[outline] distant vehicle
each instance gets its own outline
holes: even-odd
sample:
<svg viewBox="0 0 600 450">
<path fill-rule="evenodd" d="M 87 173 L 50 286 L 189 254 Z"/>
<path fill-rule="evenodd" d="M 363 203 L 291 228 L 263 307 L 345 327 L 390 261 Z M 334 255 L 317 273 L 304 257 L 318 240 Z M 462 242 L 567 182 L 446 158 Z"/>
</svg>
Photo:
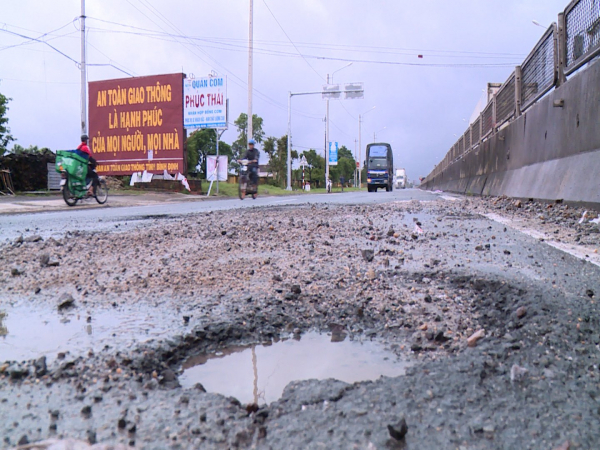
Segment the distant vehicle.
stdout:
<svg viewBox="0 0 600 450">
<path fill-rule="evenodd" d="M 384 188 L 389 192 L 393 190 L 393 152 L 390 144 L 384 143 L 373 143 L 367 145 L 366 154 L 367 184 L 368 192 L 375 192 L 380 188 Z"/>
<path fill-rule="evenodd" d="M 395 181 L 394 183 L 396 188 L 399 189 L 405 189 L 407 186 L 406 170 L 404 169 L 396 169 L 395 177 Z"/>
</svg>

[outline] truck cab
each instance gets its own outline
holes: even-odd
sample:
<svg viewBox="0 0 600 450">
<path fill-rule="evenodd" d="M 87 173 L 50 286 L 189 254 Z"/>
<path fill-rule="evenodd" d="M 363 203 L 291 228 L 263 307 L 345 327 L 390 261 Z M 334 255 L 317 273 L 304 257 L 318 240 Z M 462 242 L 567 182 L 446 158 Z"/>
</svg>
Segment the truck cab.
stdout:
<svg viewBox="0 0 600 450">
<path fill-rule="evenodd" d="M 366 154 L 367 184 L 368 192 L 375 192 L 380 188 L 385 188 L 388 192 L 393 190 L 393 153 L 390 144 L 384 143 L 373 143 L 367 145 Z"/>
</svg>

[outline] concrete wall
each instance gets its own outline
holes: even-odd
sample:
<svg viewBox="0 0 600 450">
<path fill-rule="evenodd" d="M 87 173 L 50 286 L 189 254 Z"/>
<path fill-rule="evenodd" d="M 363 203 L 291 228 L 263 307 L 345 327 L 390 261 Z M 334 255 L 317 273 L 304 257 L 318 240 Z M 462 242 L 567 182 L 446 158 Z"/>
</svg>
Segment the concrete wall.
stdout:
<svg viewBox="0 0 600 450">
<path fill-rule="evenodd" d="M 600 60 L 596 60 L 585 69 L 574 75 L 564 84 L 539 101 L 518 118 L 434 178 L 428 177 L 422 188 L 432 190 L 436 189 L 476 195 L 505 195 L 513 197 L 600 204 Z M 554 106 L 555 101 L 564 101 L 563 108 Z"/>
</svg>

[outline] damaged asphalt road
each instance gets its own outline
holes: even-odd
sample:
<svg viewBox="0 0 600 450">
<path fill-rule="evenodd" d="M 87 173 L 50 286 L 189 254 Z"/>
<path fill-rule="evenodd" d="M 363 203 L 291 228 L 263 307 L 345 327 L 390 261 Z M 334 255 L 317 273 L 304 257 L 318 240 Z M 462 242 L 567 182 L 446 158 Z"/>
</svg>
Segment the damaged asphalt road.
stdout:
<svg viewBox="0 0 600 450">
<path fill-rule="evenodd" d="M 503 205 L 477 199 L 356 205 L 326 204 L 270 207 L 191 214 L 184 217 L 149 218 L 143 226 L 95 232 L 70 230 L 51 238 L 25 233 L 0 247 L 0 310 L 6 316 L 32 306 L 71 323 L 79 318 L 94 326 L 108 315 L 144 320 L 158 331 L 147 336 L 126 333 L 132 321 L 122 320 L 109 335 L 95 344 L 65 340 L 59 347 L 39 354 L 11 339 L 11 349 L 0 346 L 0 447 L 11 448 L 42 440 L 72 438 L 87 442 L 161 449 L 213 448 L 500 449 L 555 449 L 568 442 L 571 448 L 594 449 L 600 441 L 600 317 L 598 306 L 600 267 L 562 252 L 537 239 L 480 215 Z M 378 341 L 411 365 L 405 375 L 350 384 L 335 380 L 303 380 L 288 384 L 279 400 L 268 405 L 246 405 L 231 397 L 205 391 L 201 383 L 187 390 L 179 384 L 183 363 L 193 355 L 212 353 L 235 346 L 273 342 L 310 332 L 341 333 L 348 339 Z M 569 231 L 594 252 L 596 233 L 593 225 L 551 223 L 567 239 Z M 534 225 L 539 210 L 518 207 L 518 212 Z M 23 357 L 4 361 L 3 348 Z M 20 333 L 26 341 L 28 331 L 6 329 L 3 334 Z M 580 216 L 579 209 L 560 213 Z"/>
</svg>

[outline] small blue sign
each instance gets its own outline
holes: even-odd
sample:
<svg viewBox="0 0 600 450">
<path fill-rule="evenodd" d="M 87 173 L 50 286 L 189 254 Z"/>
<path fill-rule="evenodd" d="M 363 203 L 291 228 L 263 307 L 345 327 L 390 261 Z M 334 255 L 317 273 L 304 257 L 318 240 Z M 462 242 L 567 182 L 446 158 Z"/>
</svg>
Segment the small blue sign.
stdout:
<svg viewBox="0 0 600 450">
<path fill-rule="evenodd" d="M 329 142 L 329 164 L 330 166 L 334 166 L 338 164 L 338 151 L 339 147 L 338 146 L 338 142 Z M 335 146 L 332 145 L 335 144 Z"/>
</svg>

